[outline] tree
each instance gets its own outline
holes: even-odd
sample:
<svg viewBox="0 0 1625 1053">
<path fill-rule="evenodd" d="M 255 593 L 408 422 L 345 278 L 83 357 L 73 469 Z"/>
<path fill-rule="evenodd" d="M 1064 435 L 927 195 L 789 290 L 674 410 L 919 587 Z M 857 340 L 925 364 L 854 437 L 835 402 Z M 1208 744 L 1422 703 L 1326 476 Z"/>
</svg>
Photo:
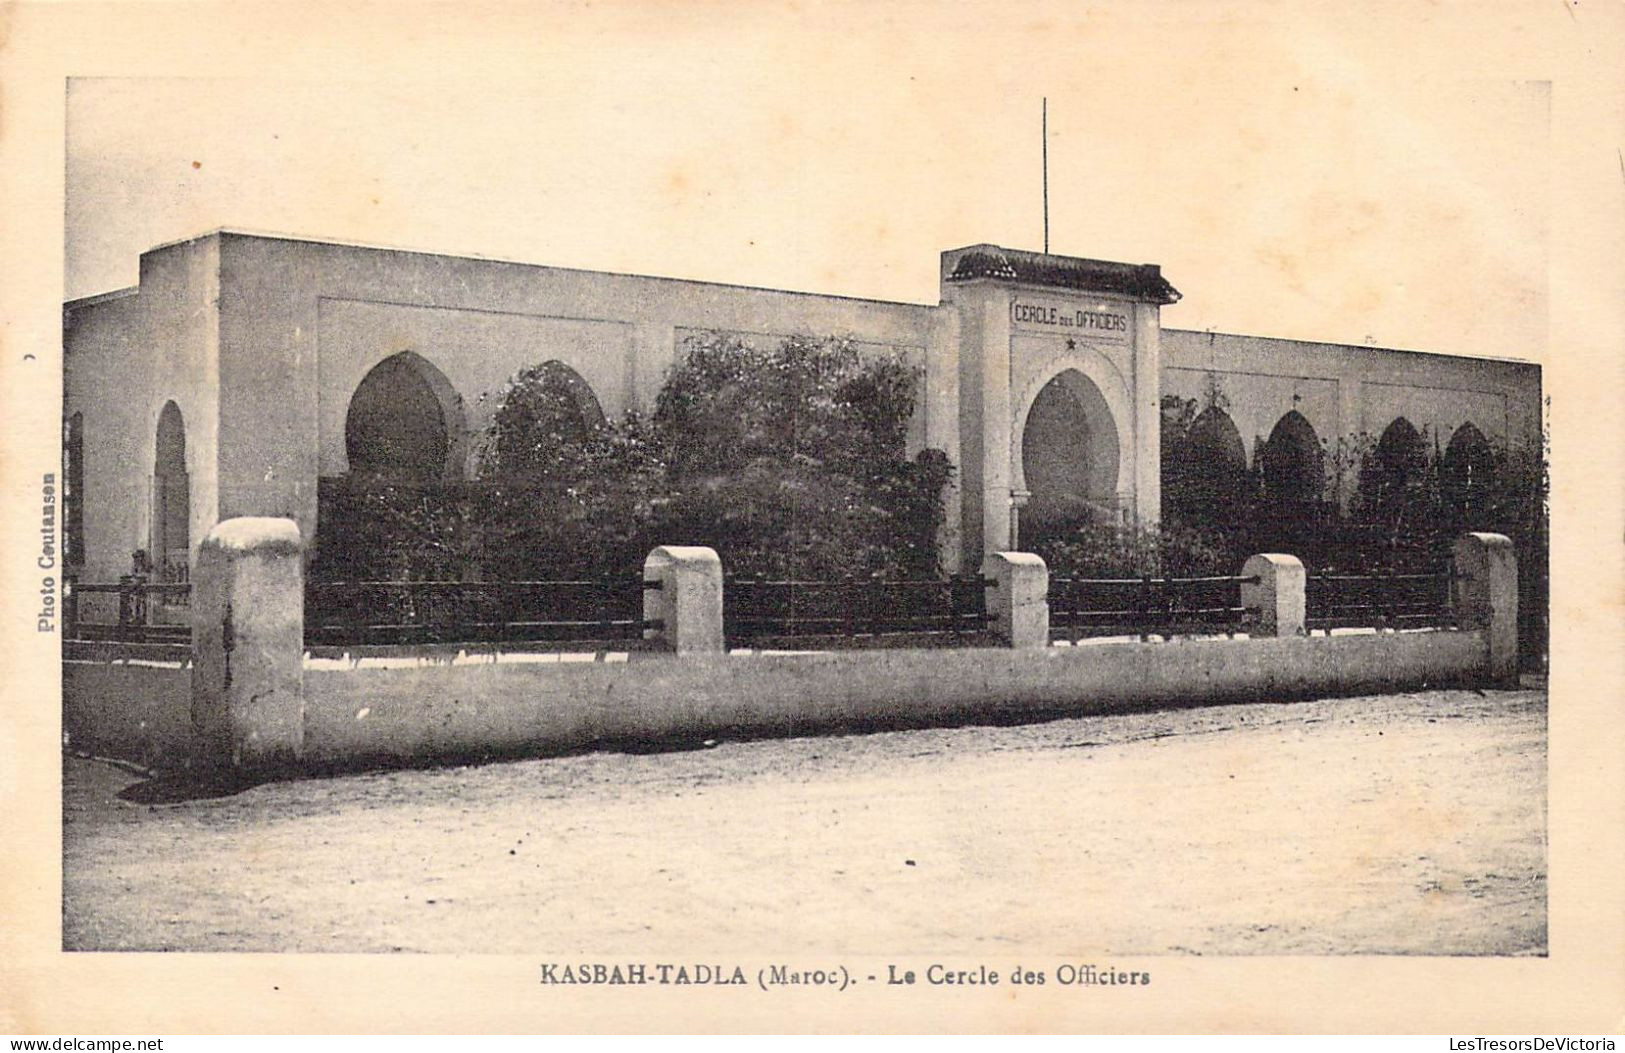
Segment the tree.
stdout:
<svg viewBox="0 0 1625 1053">
<path fill-rule="evenodd" d="M 914 412 L 919 372 L 894 355 L 864 355 L 848 341 L 792 337 L 765 351 L 732 336 L 714 335 L 694 339 L 657 397 L 652 423 L 669 471 L 671 528 L 710 539 L 732 571 L 824 577 L 853 573 L 923 576 L 938 572 L 936 534 L 945 517 L 941 494 L 953 471 L 942 451 L 924 451 L 911 462 L 904 455 L 907 426 Z"/>
<path fill-rule="evenodd" d="M 590 457 L 593 446 L 605 439 L 609 429 L 589 390 L 573 371 L 555 360 L 528 367 L 509 380 L 497 397 L 497 408 L 483 438 L 480 454 L 481 477 L 519 479 L 543 486 L 565 481 L 578 473 L 584 457 Z"/>
</svg>

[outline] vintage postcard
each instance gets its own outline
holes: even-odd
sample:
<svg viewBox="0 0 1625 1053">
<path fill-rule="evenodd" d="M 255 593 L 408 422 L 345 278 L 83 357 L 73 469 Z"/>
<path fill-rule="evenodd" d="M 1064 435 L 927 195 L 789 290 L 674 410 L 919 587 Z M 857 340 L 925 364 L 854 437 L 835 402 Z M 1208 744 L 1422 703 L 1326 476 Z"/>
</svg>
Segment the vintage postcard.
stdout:
<svg viewBox="0 0 1625 1053">
<path fill-rule="evenodd" d="M 3 25 L 5 479 L 11 516 L 3 796 L 12 853 L 1 871 L 0 1026 L 13 1033 L 741 1031 L 1609 1033 L 1625 1022 L 1625 765 L 1620 764 L 1622 215 L 1622 10 L 1566 2 L 1434 7 L 1219 1 L 1139 4 L 11 5 Z"/>
</svg>

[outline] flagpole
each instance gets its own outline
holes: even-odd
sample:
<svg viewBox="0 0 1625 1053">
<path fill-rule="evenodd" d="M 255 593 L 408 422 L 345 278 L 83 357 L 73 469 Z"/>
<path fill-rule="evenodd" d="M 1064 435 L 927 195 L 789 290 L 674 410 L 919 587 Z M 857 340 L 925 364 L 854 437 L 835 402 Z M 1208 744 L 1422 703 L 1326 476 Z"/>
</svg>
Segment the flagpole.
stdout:
<svg viewBox="0 0 1625 1053">
<path fill-rule="evenodd" d="M 1044 254 L 1049 255 L 1048 175 L 1047 156 L 1047 97 L 1043 97 L 1041 124 L 1043 184 L 1043 240 Z"/>
</svg>

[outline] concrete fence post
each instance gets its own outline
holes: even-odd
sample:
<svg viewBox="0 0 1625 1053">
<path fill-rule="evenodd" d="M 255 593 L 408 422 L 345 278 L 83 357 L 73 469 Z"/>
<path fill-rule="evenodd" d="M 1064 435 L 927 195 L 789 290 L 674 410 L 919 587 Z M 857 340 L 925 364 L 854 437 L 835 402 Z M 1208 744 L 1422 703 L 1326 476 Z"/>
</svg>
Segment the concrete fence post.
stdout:
<svg viewBox="0 0 1625 1053">
<path fill-rule="evenodd" d="M 1011 648 L 1044 648 L 1049 646 L 1048 572 L 1045 562 L 1035 554 L 1016 552 L 995 552 L 987 555 L 981 564 L 981 576 L 991 582 L 985 586 L 985 605 L 992 618 L 990 628 Z"/>
<path fill-rule="evenodd" d="M 1466 533 L 1457 538 L 1453 545 L 1451 600 L 1461 629 L 1484 630 L 1488 642 L 1487 675 L 1491 682 L 1506 684 L 1516 683 L 1518 667 L 1518 578 L 1516 556 L 1512 541 L 1507 536 L 1491 533 Z"/>
<path fill-rule="evenodd" d="M 646 630 L 645 639 L 661 641 L 667 649 L 679 654 L 724 652 L 722 571 L 720 559 L 712 548 L 697 546 L 659 546 L 651 551 L 645 561 L 643 575 L 645 583 L 659 583 L 644 590 L 644 618 L 662 622 L 661 628 Z"/>
<path fill-rule="evenodd" d="M 1290 637 L 1304 635 L 1306 611 L 1306 571 L 1300 560 L 1293 556 L 1284 554 L 1256 554 L 1246 560 L 1241 573 L 1243 579 L 1256 578 L 1256 583 L 1244 582 L 1241 586 L 1241 604 L 1246 610 L 1250 635 L 1264 637 Z"/>
<path fill-rule="evenodd" d="M 263 769 L 297 761 L 303 752 L 304 714 L 303 679 L 303 626 L 304 582 L 301 535 L 292 519 L 248 517 L 226 520 L 216 525 L 202 542 L 192 576 L 193 662 L 191 717 L 207 760 L 247 769 Z"/>
</svg>

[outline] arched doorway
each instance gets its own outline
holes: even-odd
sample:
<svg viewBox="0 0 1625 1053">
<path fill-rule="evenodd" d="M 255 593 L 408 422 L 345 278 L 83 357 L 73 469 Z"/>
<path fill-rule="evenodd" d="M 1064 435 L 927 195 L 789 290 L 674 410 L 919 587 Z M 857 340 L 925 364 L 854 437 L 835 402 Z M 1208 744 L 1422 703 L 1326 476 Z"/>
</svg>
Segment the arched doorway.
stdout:
<svg viewBox="0 0 1625 1053">
<path fill-rule="evenodd" d="M 389 357 L 373 368 L 363 379 L 350 400 L 345 426 L 345 448 L 351 477 L 356 480 L 425 483 L 460 479 L 463 467 L 460 461 L 463 433 L 460 401 L 443 374 L 424 358 L 408 350 Z"/>
<path fill-rule="evenodd" d="M 1117 490 L 1120 468 L 1120 450 L 1117 427 L 1104 396 L 1091 380 L 1073 368 L 1060 372 L 1039 391 L 1026 415 L 1022 431 L 1020 461 L 1025 489 L 1030 495 L 1019 517 L 1018 532 L 1022 548 L 1029 548 L 1042 539 L 1090 520 L 1115 520 L 1117 513 Z"/>
<path fill-rule="evenodd" d="M 188 581 L 190 540 L 189 535 L 190 508 L 189 477 L 186 466 L 186 441 L 184 420 L 176 403 L 168 400 L 161 411 L 156 430 L 151 555 L 159 581 L 180 582 Z"/>
<path fill-rule="evenodd" d="M 1302 414 L 1294 410 L 1283 415 L 1272 430 L 1259 456 L 1263 490 L 1272 507 L 1293 515 L 1299 515 L 1312 510 L 1322 502 L 1325 488 L 1323 451 L 1314 428 Z"/>
</svg>

